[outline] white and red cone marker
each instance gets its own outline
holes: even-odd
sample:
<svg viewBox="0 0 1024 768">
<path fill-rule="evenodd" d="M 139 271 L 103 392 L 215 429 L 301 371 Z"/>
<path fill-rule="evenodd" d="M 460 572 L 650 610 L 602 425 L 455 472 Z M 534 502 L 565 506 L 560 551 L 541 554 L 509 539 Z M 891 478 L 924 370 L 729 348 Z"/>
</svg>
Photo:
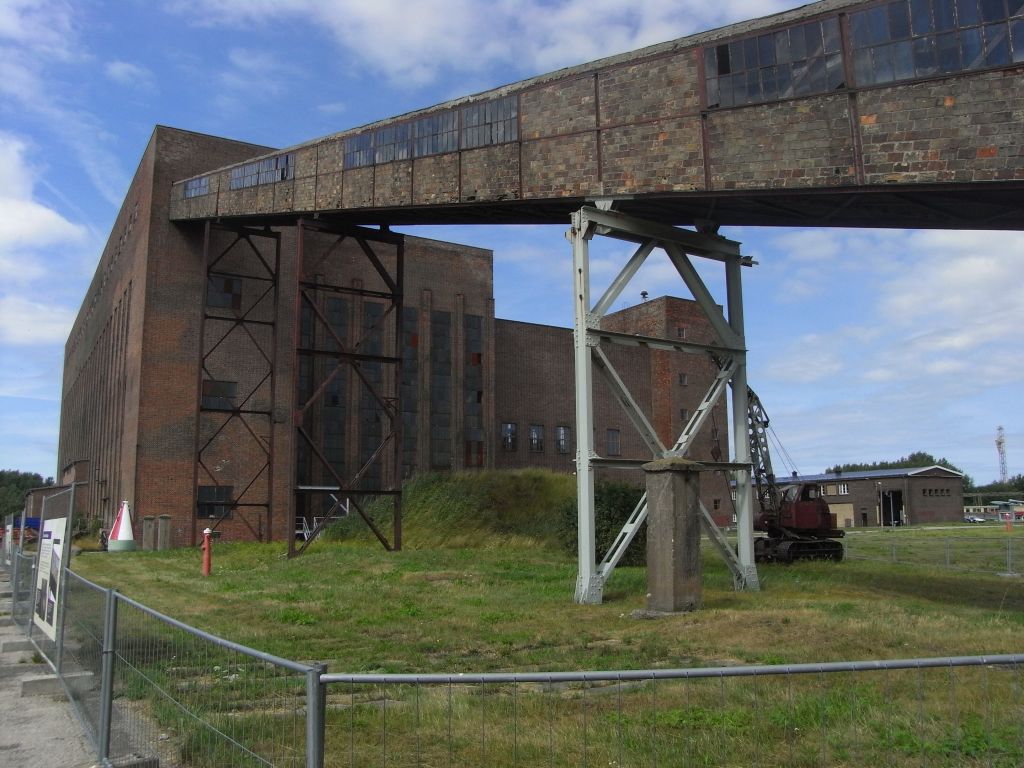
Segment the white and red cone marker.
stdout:
<svg viewBox="0 0 1024 768">
<path fill-rule="evenodd" d="M 136 549 L 133 532 L 131 513 L 128 502 L 126 500 L 121 503 L 108 539 L 108 551 L 132 551 Z"/>
</svg>

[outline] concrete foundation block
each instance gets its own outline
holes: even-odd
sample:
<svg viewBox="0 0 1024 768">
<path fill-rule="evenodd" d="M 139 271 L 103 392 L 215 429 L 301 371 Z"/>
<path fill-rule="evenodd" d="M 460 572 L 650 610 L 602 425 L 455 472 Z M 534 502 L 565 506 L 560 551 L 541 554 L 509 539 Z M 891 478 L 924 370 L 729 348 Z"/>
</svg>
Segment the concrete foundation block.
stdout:
<svg viewBox="0 0 1024 768">
<path fill-rule="evenodd" d="M 21 697 L 38 696 L 64 695 L 65 691 L 58 676 L 52 675 L 39 675 L 26 677 L 21 680 Z M 88 691 L 94 688 L 96 683 L 95 676 L 92 672 L 78 672 L 64 675 L 64 682 L 71 691 L 80 693 Z"/>
<path fill-rule="evenodd" d="M 648 503 L 647 537 L 648 611 L 663 613 L 681 612 L 698 610 L 702 603 L 702 566 L 700 552 L 699 478 L 701 466 L 685 459 L 672 457 L 657 460 L 644 465 Z"/>
</svg>

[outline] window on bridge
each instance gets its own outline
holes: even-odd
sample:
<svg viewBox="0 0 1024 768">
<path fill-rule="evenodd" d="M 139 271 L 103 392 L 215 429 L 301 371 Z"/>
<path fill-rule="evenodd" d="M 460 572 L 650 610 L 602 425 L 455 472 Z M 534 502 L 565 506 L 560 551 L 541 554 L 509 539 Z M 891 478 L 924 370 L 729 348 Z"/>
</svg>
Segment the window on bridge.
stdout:
<svg viewBox="0 0 1024 768">
<path fill-rule="evenodd" d="M 229 189 L 235 190 L 292 179 L 294 175 L 294 153 L 286 153 L 277 156 L 256 161 L 232 168 L 230 172 Z"/>
<path fill-rule="evenodd" d="M 1005 65 L 1024 61 L 1024 0 L 898 0 L 849 14 L 855 78 L 857 85 L 874 85 L 903 80 Z"/>
<path fill-rule="evenodd" d="M 374 162 L 378 164 L 407 159 L 411 156 L 412 143 L 411 138 L 411 124 L 407 123 L 389 125 L 378 129 L 374 133 Z"/>
<path fill-rule="evenodd" d="M 209 194 L 209 176 L 199 178 L 191 179 L 185 182 L 184 191 L 184 196 L 186 199 L 205 195 Z"/>
<path fill-rule="evenodd" d="M 458 151 L 458 123 L 456 110 L 423 117 L 414 122 L 415 144 L 415 157 Z"/>
<path fill-rule="evenodd" d="M 498 144 L 518 140 L 517 95 L 512 95 L 490 101 L 466 106 L 460 109 L 461 127 L 461 148 L 466 149 Z"/>
<path fill-rule="evenodd" d="M 374 134 L 370 132 L 361 134 L 347 137 L 344 143 L 344 168 L 348 169 L 372 165 L 374 161 L 373 146 Z"/>
<path fill-rule="evenodd" d="M 514 94 L 507 96 L 428 115 L 406 123 L 398 123 L 344 138 L 344 169 L 350 169 L 456 151 L 518 141 L 518 97 Z"/>
<path fill-rule="evenodd" d="M 725 107 L 751 104 L 828 92 L 844 87 L 840 29 L 837 17 L 808 22 L 786 29 L 708 47 L 704 53 L 708 107 Z"/>
</svg>

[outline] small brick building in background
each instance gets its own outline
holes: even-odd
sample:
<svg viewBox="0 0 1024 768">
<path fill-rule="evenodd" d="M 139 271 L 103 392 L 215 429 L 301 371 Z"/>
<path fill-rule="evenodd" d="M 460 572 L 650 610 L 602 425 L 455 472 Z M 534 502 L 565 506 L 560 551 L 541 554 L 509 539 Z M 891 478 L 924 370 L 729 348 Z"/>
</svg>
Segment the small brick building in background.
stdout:
<svg viewBox="0 0 1024 768">
<path fill-rule="evenodd" d="M 960 521 L 964 512 L 964 483 L 962 474 L 941 466 L 934 465 L 926 467 L 838 472 L 797 477 L 793 482 L 811 482 L 820 484 L 831 511 L 836 514 L 838 526 L 844 528 L 878 526 L 884 527 Z"/>
</svg>

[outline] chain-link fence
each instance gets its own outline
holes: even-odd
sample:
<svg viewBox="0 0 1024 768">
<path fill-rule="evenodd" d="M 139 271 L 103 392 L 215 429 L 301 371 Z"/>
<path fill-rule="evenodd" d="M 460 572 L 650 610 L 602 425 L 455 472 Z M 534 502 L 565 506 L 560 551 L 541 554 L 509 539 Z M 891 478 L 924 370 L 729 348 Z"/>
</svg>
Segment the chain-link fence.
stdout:
<svg viewBox="0 0 1024 768">
<path fill-rule="evenodd" d="M 192 766 L 277 766 L 297 768 L 307 765 L 307 697 L 311 678 L 316 689 L 321 668 L 282 659 L 220 639 L 163 615 L 113 591 L 105 590 L 74 574 L 69 574 L 63 665 L 69 696 L 87 727 L 101 759 L 155 758 L 161 767 Z M 93 685 L 81 685 L 78 676 L 93 680 Z"/>
<path fill-rule="evenodd" d="M 19 551 L 13 553 L 11 571 L 11 582 L 12 600 L 11 613 L 13 622 L 27 631 L 32 621 L 32 617 L 36 563 L 34 553 Z"/>
<path fill-rule="evenodd" d="M 968 572 L 993 573 L 1019 577 L 1024 571 L 1024 541 L 1016 534 L 985 536 L 904 537 L 899 530 L 849 536 L 843 540 L 847 559 L 864 560 L 943 568 Z"/>
<path fill-rule="evenodd" d="M 536 674 L 448 675 L 328 675 L 326 766 L 488 766 L 896 766 L 986 766 L 1008 768 L 1024 765 L 1024 655 L 1010 656 L 757 667 Z"/>
</svg>

